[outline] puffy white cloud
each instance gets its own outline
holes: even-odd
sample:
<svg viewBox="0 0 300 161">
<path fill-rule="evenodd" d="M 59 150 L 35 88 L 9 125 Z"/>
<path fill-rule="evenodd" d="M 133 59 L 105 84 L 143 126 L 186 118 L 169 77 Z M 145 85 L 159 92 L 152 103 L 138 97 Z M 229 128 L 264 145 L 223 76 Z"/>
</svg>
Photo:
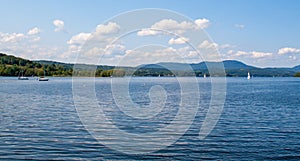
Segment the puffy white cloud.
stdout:
<svg viewBox="0 0 300 161">
<path fill-rule="evenodd" d="M 67 43 L 71 45 L 82 45 L 88 40 L 91 35 L 91 33 L 80 33 L 74 36 L 72 36 L 72 37 Z"/>
<path fill-rule="evenodd" d="M 34 42 L 40 41 L 41 38 L 39 37 L 33 37 L 31 41 Z"/>
<path fill-rule="evenodd" d="M 221 44 L 223 45 L 218 45 L 219 47 L 219 49 L 226 49 L 231 48 L 235 48 L 236 46 L 229 44 Z"/>
<path fill-rule="evenodd" d="M 1 33 L 0 31 L 0 42 L 3 43 L 15 43 L 27 37 L 22 33 Z"/>
<path fill-rule="evenodd" d="M 126 51 L 126 47 L 124 45 L 120 44 L 110 44 L 106 46 L 105 49 L 106 53 L 103 54 L 114 55 L 124 55 Z"/>
<path fill-rule="evenodd" d="M 208 41 L 209 40 L 205 40 L 197 46 L 199 47 L 197 48 L 202 49 L 216 49 L 220 50 L 221 49 L 225 49 L 234 48 L 235 46 L 228 44 L 224 44 L 220 45 L 216 43 Z"/>
<path fill-rule="evenodd" d="M 139 48 L 135 50 L 127 50 L 125 51 L 125 55 L 117 55 L 111 59 L 109 60 L 106 59 L 102 61 L 105 62 L 121 62 L 117 65 L 134 66 L 136 66 L 142 64 L 149 64 L 153 63 L 166 62 L 193 63 L 197 63 L 201 61 L 202 59 L 199 53 L 194 49 L 188 46 L 185 46 L 180 48 L 166 47 L 166 48 L 154 46 L 154 47 L 150 46 L 146 46 L 146 47 Z"/>
<path fill-rule="evenodd" d="M 245 25 L 241 24 L 236 24 L 234 25 L 236 28 L 243 29 L 245 28 Z"/>
<path fill-rule="evenodd" d="M 209 27 L 210 23 L 210 21 L 208 19 L 204 18 L 200 19 L 197 19 L 193 22 L 197 25 L 197 28 L 205 29 L 205 28 Z"/>
<path fill-rule="evenodd" d="M 119 58 L 125 55 L 126 51 L 126 49 L 124 45 L 120 44 L 110 44 L 105 47 L 104 48 L 95 46 L 88 49 L 85 49 L 80 51 L 81 53 L 77 58 L 77 62 L 80 63 L 97 64 L 112 65 L 116 65 L 116 62 L 117 64 Z M 73 46 L 70 46 L 69 52 L 66 52 L 65 55 L 69 54 L 67 55 L 71 56 L 75 54 L 72 53 L 80 52 L 75 50 L 80 50 L 80 47 L 72 45 Z"/>
<path fill-rule="evenodd" d="M 96 27 L 96 34 L 105 35 L 118 33 L 120 29 L 120 27 L 117 23 L 111 22 L 110 21 L 107 25 L 101 24 Z"/>
<path fill-rule="evenodd" d="M 1 51 L 6 53 L 11 54 L 22 57 L 28 59 L 35 59 L 36 57 L 45 58 L 43 54 L 47 53 L 45 48 L 45 50 L 44 51 L 44 47 L 39 47 L 38 45 L 34 44 L 41 39 L 40 37 L 36 35 L 39 31 L 34 28 L 30 30 L 27 32 L 32 31 L 29 33 L 1 33 L 0 31 L 0 47 Z M 52 48 L 48 50 L 50 51 L 49 52 L 53 49 Z"/>
<path fill-rule="evenodd" d="M 237 51 L 235 55 L 235 56 L 239 56 L 237 57 L 241 56 L 250 55 L 250 53 L 245 51 Z"/>
<path fill-rule="evenodd" d="M 175 20 L 171 19 L 166 19 L 160 20 L 160 21 L 155 23 L 149 28 L 142 29 L 141 31 L 137 32 L 137 35 L 140 36 L 146 36 L 162 34 L 172 33 L 180 35 L 184 33 L 188 30 L 194 29 L 194 30 L 198 29 L 202 29 L 206 28 L 210 25 L 210 21 L 208 19 L 202 18 L 204 19 L 198 19 L 193 22 L 189 22 L 185 21 L 179 22 Z"/>
<path fill-rule="evenodd" d="M 174 20 L 170 19 L 166 19 L 162 20 L 158 22 L 151 26 L 151 28 L 156 29 L 164 30 L 168 32 L 175 32 L 177 34 L 182 34 L 182 33 L 186 31 L 184 30 L 192 29 L 194 28 L 194 24 L 190 22 L 182 21 L 184 22 L 178 22 Z"/>
<path fill-rule="evenodd" d="M 79 33 L 79 34 L 72 36 L 70 40 L 66 42 L 69 46 L 68 45 L 68 50 L 62 53 L 60 56 L 62 59 L 71 58 L 73 58 L 77 53 L 81 51 L 83 45 L 90 37 L 91 33 Z"/>
<path fill-rule="evenodd" d="M 217 43 L 209 42 L 208 40 L 204 40 L 201 44 L 198 45 L 198 48 L 203 49 L 217 49 L 219 45 Z"/>
<path fill-rule="evenodd" d="M 1 44 L 0 42 L 0 48 L 2 52 L 3 52 L 27 59 L 34 60 L 59 60 L 60 52 L 61 48 L 60 48 L 53 46 L 41 46 L 36 44 L 35 42 L 31 41 L 32 37 L 22 40 L 22 42 L 15 43 L 11 43 Z M 66 59 L 63 59 L 63 61 L 66 61 Z"/>
<path fill-rule="evenodd" d="M 273 55 L 273 53 L 267 52 L 258 52 L 255 51 L 251 52 L 251 54 L 253 58 L 259 58 L 271 56 Z"/>
<path fill-rule="evenodd" d="M 68 50 L 63 53 L 61 57 L 73 57 L 79 52 L 81 52 L 80 57 L 78 55 L 77 61 L 81 63 L 87 63 L 94 64 L 98 63 L 99 56 L 107 55 L 111 55 L 111 57 L 120 53 L 124 50 L 125 50 L 125 47 L 121 45 L 113 44 L 115 45 L 107 45 L 109 44 L 114 40 L 115 40 L 114 34 L 118 33 L 121 28 L 118 24 L 113 22 L 110 22 L 106 24 L 101 24 L 96 27 L 95 32 L 91 33 L 79 33 L 71 37 L 71 39 L 66 43 L 70 46 L 68 46 Z M 86 42 L 90 44 L 88 44 L 83 49 L 83 46 Z"/>
<path fill-rule="evenodd" d="M 126 66 L 137 66 L 142 64 L 146 64 L 162 62 L 179 62 L 183 60 L 177 53 L 177 51 L 176 49 L 171 47 L 165 48 L 157 48 L 153 47 L 155 48 L 142 48 L 135 50 L 127 50 L 125 53 L 127 54 L 120 56 L 122 57 L 114 57 L 115 60 L 111 60 L 109 61 L 119 62 L 119 66 L 125 65 Z"/>
<path fill-rule="evenodd" d="M 39 28 L 35 27 L 31 29 L 26 33 L 29 35 L 35 35 L 40 33 L 41 31 Z"/>
<path fill-rule="evenodd" d="M 137 32 L 137 35 L 140 36 L 147 36 L 156 35 L 160 33 L 159 31 L 148 28 L 149 29 L 143 29 Z"/>
<path fill-rule="evenodd" d="M 119 32 L 120 28 L 121 27 L 117 24 L 112 22 L 110 22 L 106 25 L 102 24 L 97 26 L 96 29 L 97 30 L 93 33 L 80 33 L 76 35 L 72 36 L 72 37 L 67 43 L 71 45 L 82 45 L 88 40 L 93 38 L 97 39 L 98 42 L 100 38 L 106 41 L 111 40 L 110 34 L 114 34 Z"/>
<path fill-rule="evenodd" d="M 253 51 L 249 52 L 243 51 L 238 51 L 233 55 L 235 58 L 240 57 L 246 57 L 255 58 L 259 58 L 268 57 L 273 55 L 273 53 L 267 52 L 261 52 Z M 232 53 L 233 53 L 233 51 L 229 52 Z"/>
<path fill-rule="evenodd" d="M 64 30 L 64 21 L 60 20 L 56 19 L 58 20 L 54 20 L 53 23 L 53 25 L 56 27 L 54 31 L 57 32 Z"/>
<path fill-rule="evenodd" d="M 188 40 L 189 42 L 189 39 L 184 37 L 180 37 L 178 38 L 171 38 L 168 42 L 168 44 L 172 45 L 175 44 L 185 44 Z"/>
<path fill-rule="evenodd" d="M 278 51 L 278 53 L 279 55 L 292 54 L 300 53 L 300 49 L 288 47 L 284 47 L 286 48 L 280 48 Z"/>
</svg>

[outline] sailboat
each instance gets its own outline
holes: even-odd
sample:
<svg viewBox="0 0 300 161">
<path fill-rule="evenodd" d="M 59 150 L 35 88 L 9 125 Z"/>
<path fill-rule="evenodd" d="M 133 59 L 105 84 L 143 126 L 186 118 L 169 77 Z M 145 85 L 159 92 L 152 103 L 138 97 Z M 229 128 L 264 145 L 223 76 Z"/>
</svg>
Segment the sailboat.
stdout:
<svg viewBox="0 0 300 161">
<path fill-rule="evenodd" d="M 44 71 L 44 76 L 39 77 L 38 80 L 41 81 L 48 81 L 49 79 L 50 78 L 46 78 L 45 75 L 45 68 Z"/>
<path fill-rule="evenodd" d="M 203 78 L 206 78 L 206 74 L 204 72 Z"/>
<path fill-rule="evenodd" d="M 19 73 L 18 80 L 29 80 L 27 77 L 23 76 L 23 71 L 22 71 Z M 21 74 L 21 75 L 20 76 L 20 74 Z"/>
<path fill-rule="evenodd" d="M 248 80 L 251 79 L 250 73 L 248 72 L 247 80 L 248 78 Z"/>
</svg>

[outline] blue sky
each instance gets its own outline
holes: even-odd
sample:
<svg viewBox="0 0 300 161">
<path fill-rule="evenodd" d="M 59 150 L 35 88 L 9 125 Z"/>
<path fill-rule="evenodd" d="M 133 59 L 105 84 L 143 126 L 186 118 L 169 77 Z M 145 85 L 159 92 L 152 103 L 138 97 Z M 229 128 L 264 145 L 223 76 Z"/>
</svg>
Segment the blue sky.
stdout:
<svg viewBox="0 0 300 161">
<path fill-rule="evenodd" d="M 132 0 L 115 1 L 111 1 L 75 0 L 50 0 L 45 1 L 29 0 L 24 1 L 8 0 L 6 1 L 1 1 L 1 12 L 0 17 L 2 25 L 0 27 L 0 52 L 23 57 L 30 59 L 42 59 L 62 61 L 72 61 L 69 51 L 72 45 L 70 42 L 75 36 L 81 33 L 89 33 L 95 30 L 98 25 L 103 23 L 115 16 L 124 12 L 136 9 L 149 8 L 161 8 L 175 11 L 188 17 L 193 20 L 201 19 L 205 19 L 209 21 L 209 27 L 204 27 L 211 39 L 219 46 L 228 46 L 230 47 L 219 49 L 223 59 L 233 59 L 240 60 L 248 64 L 264 67 L 274 66 L 283 67 L 289 67 L 300 64 L 300 31 L 300 23 L 299 19 L 300 15 L 300 1 L 294 0 L 229 0 L 223 1 L 219 0 L 195 1 L 162 1 L 158 0 L 144 1 Z M 59 19 L 54 26 L 54 21 Z"/>
</svg>

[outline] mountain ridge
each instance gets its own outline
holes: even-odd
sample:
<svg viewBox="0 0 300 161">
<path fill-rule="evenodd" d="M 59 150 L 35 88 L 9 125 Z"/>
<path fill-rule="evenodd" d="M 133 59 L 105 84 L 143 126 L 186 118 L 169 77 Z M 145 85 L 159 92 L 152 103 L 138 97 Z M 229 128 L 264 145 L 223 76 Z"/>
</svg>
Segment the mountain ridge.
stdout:
<svg viewBox="0 0 300 161">
<path fill-rule="evenodd" d="M 248 72 L 255 76 L 260 76 L 265 77 L 272 76 L 285 77 L 290 76 L 295 76 L 296 73 L 300 72 L 300 65 L 295 66 L 291 68 L 261 68 L 249 65 L 237 60 L 226 60 L 219 62 L 210 62 L 210 61 L 195 63 L 162 62 L 153 64 L 145 64 L 134 67 L 123 67 L 121 66 L 117 68 L 126 71 L 126 73 L 137 76 L 171 76 L 175 74 L 179 76 L 192 76 L 193 74 L 187 71 L 193 71 L 196 76 L 203 76 L 204 74 L 209 75 L 209 69 L 225 69 L 226 76 L 235 77 L 246 76 Z M 71 76 L 73 70 L 74 64 L 54 61 L 44 60 L 29 60 L 18 57 L 13 56 L 0 53 L 0 76 L 15 76 L 20 70 L 31 71 L 24 75 L 33 75 L 37 73 L 33 72 L 38 68 L 39 73 L 41 73 L 42 67 L 48 69 L 47 73 L 52 73 L 49 75 L 56 76 Z M 103 65 L 81 64 L 77 64 L 75 65 L 90 66 L 95 66 L 99 75 L 101 75 L 100 73 L 105 71 L 114 70 L 116 67 L 115 66 Z M 8 74 L 4 72 L 9 69 L 10 73 Z M 16 71 L 11 72 L 12 68 Z M 110 71 L 110 74 L 107 74 L 109 77 L 112 71 Z"/>
</svg>

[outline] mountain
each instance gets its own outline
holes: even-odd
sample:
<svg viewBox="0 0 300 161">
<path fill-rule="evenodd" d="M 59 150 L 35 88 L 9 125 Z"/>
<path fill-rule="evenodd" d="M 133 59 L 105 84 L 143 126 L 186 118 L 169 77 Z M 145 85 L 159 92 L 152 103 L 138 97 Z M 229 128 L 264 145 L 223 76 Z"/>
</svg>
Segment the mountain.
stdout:
<svg viewBox="0 0 300 161">
<path fill-rule="evenodd" d="M 226 61 L 218 62 L 203 62 L 196 64 L 190 64 L 193 68 L 195 70 L 201 70 L 211 68 L 225 68 L 226 70 L 239 69 L 254 69 L 257 67 L 249 66 L 241 62 L 234 60 L 224 60 Z"/>
<path fill-rule="evenodd" d="M 13 56 L 0 53 L 0 76 L 18 76 L 21 72 L 26 76 L 43 76 L 45 72 L 47 76 L 71 76 L 74 74 L 73 70 L 74 64 L 65 63 L 45 60 L 33 61 Z M 76 75 L 81 76 L 92 76 L 90 75 L 97 76 L 109 76 L 113 73 L 113 69 L 116 67 L 110 66 L 98 66 L 94 65 L 78 64 L 77 67 L 82 67 L 83 70 L 77 71 Z M 90 71 L 84 70 L 88 67 L 92 67 L 91 66 L 96 69 L 96 73 Z M 119 70 L 118 75 L 122 75 L 124 73 L 120 71 Z"/>
<path fill-rule="evenodd" d="M 300 72 L 300 65 L 296 66 L 291 69 L 295 72 Z"/>
<path fill-rule="evenodd" d="M 224 60 L 226 61 L 218 62 L 203 62 L 191 64 L 181 63 L 170 63 L 166 62 L 154 64 L 151 64 L 141 65 L 137 67 L 141 70 L 147 70 L 145 69 L 158 71 L 163 69 L 167 69 L 172 71 L 181 72 L 190 70 L 192 68 L 197 74 L 195 75 L 200 76 L 210 73 L 208 69 L 212 70 L 225 69 L 226 76 L 233 77 L 246 77 L 248 72 L 255 76 L 262 77 L 287 77 L 294 76 L 296 72 L 300 72 L 300 65 L 293 68 L 260 68 L 248 65 L 239 61 L 233 60 Z"/>
<path fill-rule="evenodd" d="M 256 67 L 250 66 L 247 65 L 241 62 L 234 60 L 226 60 L 222 62 L 202 62 L 195 64 L 180 63 L 168 62 L 163 62 L 155 64 L 147 64 L 138 66 L 138 68 L 148 68 L 157 69 L 166 68 L 170 70 L 173 70 L 184 71 L 191 68 L 194 70 L 207 70 L 209 66 L 209 68 L 224 68 L 228 70 L 237 69 L 256 69 Z"/>
<path fill-rule="evenodd" d="M 110 76 L 115 73 L 118 73 L 118 76 L 130 75 L 139 76 L 195 76 L 202 76 L 205 74 L 209 76 L 209 73 L 213 73 L 217 76 L 225 76 L 224 73 L 217 73 L 211 71 L 221 71 L 218 69 L 225 69 L 226 76 L 231 77 L 246 77 L 248 72 L 255 76 L 262 77 L 270 77 L 274 76 L 279 77 L 288 77 L 295 76 L 298 72 L 300 76 L 300 65 L 292 68 L 260 68 L 248 65 L 239 61 L 233 60 L 226 60 L 221 62 L 203 62 L 190 64 L 186 63 L 166 62 L 162 62 L 154 64 L 146 64 L 135 67 L 118 67 L 117 69 L 113 66 L 80 64 L 76 64 L 76 68 L 80 70 L 78 76 Z M 74 74 L 73 70 L 74 64 L 52 61 L 43 60 L 35 61 L 28 60 L 9 55 L 4 54 L 0 52 L 0 76 L 18 76 L 19 72 L 23 72 L 25 76 L 38 76 L 43 75 L 44 70 L 48 76 L 71 76 Z M 96 68 L 96 74 L 90 71 L 84 70 L 88 67 Z"/>
</svg>

